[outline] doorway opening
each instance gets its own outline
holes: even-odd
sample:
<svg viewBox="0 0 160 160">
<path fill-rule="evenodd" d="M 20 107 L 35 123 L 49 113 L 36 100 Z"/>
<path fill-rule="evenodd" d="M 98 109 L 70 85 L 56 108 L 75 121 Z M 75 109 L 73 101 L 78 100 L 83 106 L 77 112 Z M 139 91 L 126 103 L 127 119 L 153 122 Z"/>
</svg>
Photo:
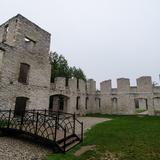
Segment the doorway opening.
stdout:
<svg viewBox="0 0 160 160">
<path fill-rule="evenodd" d="M 49 110 L 52 111 L 60 111 L 67 112 L 68 100 L 69 98 L 67 96 L 63 95 L 52 95 L 51 97 L 50 95 L 49 104 Z"/>
<path fill-rule="evenodd" d="M 117 97 L 113 97 L 112 100 L 112 114 L 117 114 L 118 112 L 118 101 Z"/>
<path fill-rule="evenodd" d="M 16 97 L 15 107 L 14 116 L 22 116 L 24 113 L 26 108 L 27 102 L 29 99 L 30 98 L 24 97 Z"/>
<path fill-rule="evenodd" d="M 148 100 L 145 98 L 137 98 L 134 100 L 135 104 L 136 113 L 140 114 L 144 113 L 142 114 L 148 114 Z"/>
</svg>

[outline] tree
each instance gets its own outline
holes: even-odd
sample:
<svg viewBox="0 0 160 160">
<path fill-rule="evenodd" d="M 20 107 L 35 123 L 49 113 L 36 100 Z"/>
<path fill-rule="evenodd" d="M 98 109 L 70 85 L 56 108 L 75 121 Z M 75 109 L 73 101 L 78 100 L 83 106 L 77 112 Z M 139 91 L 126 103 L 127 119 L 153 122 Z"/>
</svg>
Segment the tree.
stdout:
<svg viewBox="0 0 160 160">
<path fill-rule="evenodd" d="M 78 68 L 78 69 L 74 66 L 75 67 L 71 67 L 69 66 L 67 61 L 64 56 L 60 55 L 59 55 L 55 52 L 50 52 L 49 58 L 51 66 L 51 82 L 54 82 L 54 79 L 57 77 L 64 77 L 68 79 L 69 78 L 74 77 L 78 79 L 81 79 L 86 80 L 86 77 L 83 71 L 81 70 L 83 69 Z"/>
<path fill-rule="evenodd" d="M 78 79 L 84 79 L 82 80 L 86 81 L 86 77 L 84 73 L 81 68 L 78 68 L 78 70 L 75 66 L 73 67 L 72 68 L 72 76 L 77 78 Z"/>
<path fill-rule="evenodd" d="M 154 87 L 158 86 L 158 84 L 155 80 L 152 84 L 153 88 Z"/>
</svg>

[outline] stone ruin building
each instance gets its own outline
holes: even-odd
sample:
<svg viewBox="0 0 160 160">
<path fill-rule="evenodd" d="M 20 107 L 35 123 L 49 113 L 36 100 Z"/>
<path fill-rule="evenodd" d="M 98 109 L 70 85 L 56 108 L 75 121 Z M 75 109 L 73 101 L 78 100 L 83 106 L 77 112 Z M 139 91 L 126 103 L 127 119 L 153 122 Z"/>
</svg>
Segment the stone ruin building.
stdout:
<svg viewBox="0 0 160 160">
<path fill-rule="evenodd" d="M 51 69 L 48 58 L 50 46 L 50 39 L 51 35 L 21 15 L 18 15 L 12 18 L 0 26 L 0 109 L 15 109 L 15 114 L 18 114 L 22 111 L 29 109 L 44 109 L 56 111 L 61 111 L 83 115 L 89 113 L 125 114 L 135 114 L 139 111 L 146 111 L 150 115 L 158 115 L 160 112 L 160 86 L 153 86 L 151 77 L 147 76 L 141 77 L 137 79 L 137 86 L 131 87 L 129 79 L 123 78 L 117 79 L 117 88 L 112 88 L 111 80 L 101 82 L 100 86 L 100 90 L 96 90 L 96 82 L 92 79 L 87 80 L 87 82 L 73 78 L 68 80 L 62 77 L 57 77 L 54 83 L 50 83 Z"/>
</svg>

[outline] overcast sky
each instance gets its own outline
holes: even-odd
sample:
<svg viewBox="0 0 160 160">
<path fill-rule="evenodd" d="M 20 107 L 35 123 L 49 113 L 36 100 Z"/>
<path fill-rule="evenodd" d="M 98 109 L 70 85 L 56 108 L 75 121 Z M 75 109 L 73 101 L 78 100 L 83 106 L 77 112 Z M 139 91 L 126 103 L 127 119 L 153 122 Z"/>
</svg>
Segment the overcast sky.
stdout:
<svg viewBox="0 0 160 160">
<path fill-rule="evenodd" d="M 154 81 L 160 82 L 158 76 L 160 73 L 160 0 L 44 0 L 1 0 L 0 19 L 0 24 L 19 13 L 32 21 L 52 34 L 51 50 L 56 52 L 65 56 L 71 66 L 76 66 L 82 68 L 86 74 L 88 78 L 92 78 L 98 82 L 108 79 L 112 79 L 114 87 L 116 86 L 116 78 L 125 77 L 131 79 L 131 84 L 136 85 L 136 78 L 145 75 L 151 75 Z"/>
</svg>

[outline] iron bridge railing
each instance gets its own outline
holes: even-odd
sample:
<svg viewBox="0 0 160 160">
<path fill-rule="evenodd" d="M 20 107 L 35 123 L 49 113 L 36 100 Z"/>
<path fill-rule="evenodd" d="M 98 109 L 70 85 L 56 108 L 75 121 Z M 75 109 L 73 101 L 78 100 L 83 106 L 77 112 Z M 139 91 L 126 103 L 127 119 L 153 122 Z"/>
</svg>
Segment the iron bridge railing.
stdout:
<svg viewBox="0 0 160 160">
<path fill-rule="evenodd" d="M 75 135 L 80 139 L 78 140 L 83 141 L 83 122 L 81 122 L 77 119 L 75 114 L 66 113 L 62 112 L 57 112 L 46 110 L 27 110 L 20 115 L 21 116 L 16 116 L 14 110 L 0 110 L 0 129 L 3 130 L 16 130 L 22 133 L 26 134 L 49 141 L 49 142 L 53 142 L 55 143 L 63 139 L 64 144 L 62 149 L 60 146 L 61 151 L 65 152 L 66 148 L 66 144 L 67 138 L 68 137 L 72 135 Z"/>
</svg>

